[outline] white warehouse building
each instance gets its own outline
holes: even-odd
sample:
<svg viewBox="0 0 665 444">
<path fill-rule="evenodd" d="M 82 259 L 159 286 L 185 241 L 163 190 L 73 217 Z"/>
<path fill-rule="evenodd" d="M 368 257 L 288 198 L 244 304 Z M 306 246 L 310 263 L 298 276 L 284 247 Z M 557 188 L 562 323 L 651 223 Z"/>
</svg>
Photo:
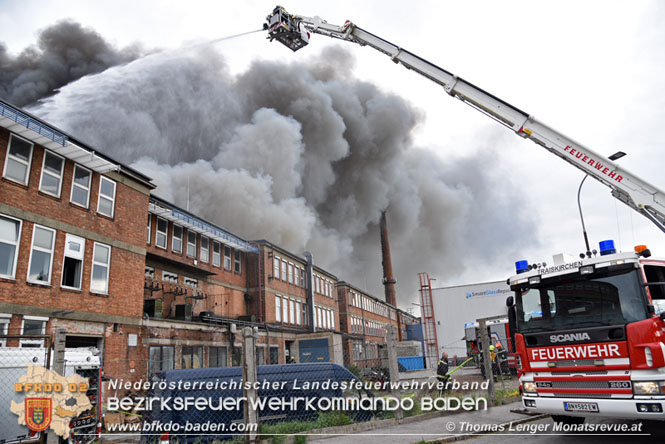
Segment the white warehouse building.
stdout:
<svg viewBox="0 0 665 444">
<path fill-rule="evenodd" d="M 433 309 L 439 352 L 439 356 L 445 350 L 451 357 L 455 355 L 461 357 L 466 355 L 465 324 L 474 323 L 477 319 L 501 315 L 506 315 L 507 311 L 505 302 L 507 297 L 512 294 L 510 289 L 505 280 L 499 281 L 449 287 L 433 288 L 432 293 Z"/>
</svg>

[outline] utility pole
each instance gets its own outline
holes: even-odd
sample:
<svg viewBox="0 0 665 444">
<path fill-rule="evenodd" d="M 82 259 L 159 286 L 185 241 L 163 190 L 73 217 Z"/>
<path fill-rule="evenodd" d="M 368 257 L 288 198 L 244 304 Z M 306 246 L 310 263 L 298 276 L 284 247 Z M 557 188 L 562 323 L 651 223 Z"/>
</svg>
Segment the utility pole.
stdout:
<svg viewBox="0 0 665 444">
<path fill-rule="evenodd" d="M 247 425 L 254 424 L 258 424 L 258 413 L 256 409 L 251 408 L 251 404 L 258 398 L 258 392 L 256 388 L 256 383 L 258 379 L 256 357 L 255 352 L 258 333 L 256 328 L 248 327 L 244 327 L 243 331 L 242 369 L 242 377 L 243 381 L 246 385 L 243 391 L 243 396 L 247 399 L 244 404 L 244 423 Z M 249 444 L 257 442 L 258 437 L 257 430 L 248 427 L 248 431 L 245 436 L 245 443 Z"/>
<path fill-rule="evenodd" d="M 480 338 L 482 349 L 483 363 L 485 376 L 488 380 L 488 391 L 489 401 L 491 406 L 495 405 L 496 401 L 494 382 L 494 376 L 493 374 L 489 349 L 490 342 L 487 330 L 487 319 L 479 319 Z"/>
</svg>

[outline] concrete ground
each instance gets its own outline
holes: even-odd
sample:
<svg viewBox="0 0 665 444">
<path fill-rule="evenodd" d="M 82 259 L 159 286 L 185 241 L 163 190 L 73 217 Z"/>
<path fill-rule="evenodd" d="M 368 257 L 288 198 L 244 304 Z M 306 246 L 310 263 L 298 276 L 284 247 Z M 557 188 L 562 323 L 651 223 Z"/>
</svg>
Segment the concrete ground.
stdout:
<svg viewBox="0 0 665 444">
<path fill-rule="evenodd" d="M 512 422 L 516 424 L 533 421 L 543 416 L 530 416 L 512 411 L 521 409 L 521 401 L 516 401 L 502 406 L 490 407 L 486 410 L 474 411 L 451 414 L 423 420 L 403 423 L 348 435 L 334 435 L 330 434 L 308 435 L 308 440 L 325 438 L 320 444 L 349 444 L 356 443 L 361 440 L 363 444 L 410 444 L 425 441 L 439 440 L 446 441 L 454 441 L 466 438 L 481 424 L 491 428 L 492 425 L 507 424 Z"/>
</svg>

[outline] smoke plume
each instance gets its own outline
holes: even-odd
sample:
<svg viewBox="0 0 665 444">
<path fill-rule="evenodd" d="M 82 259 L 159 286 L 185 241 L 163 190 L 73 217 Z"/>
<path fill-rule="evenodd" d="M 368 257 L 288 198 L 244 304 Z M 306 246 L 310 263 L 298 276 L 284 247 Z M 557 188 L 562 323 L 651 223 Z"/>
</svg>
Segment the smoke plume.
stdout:
<svg viewBox="0 0 665 444">
<path fill-rule="evenodd" d="M 30 46 L 14 57 L 8 53 L 5 45 L 0 41 L 0 97 L 18 106 L 25 106 L 43 97 L 53 94 L 56 89 L 88 74 L 101 72 L 110 67 L 136 59 L 141 53 L 140 47 L 131 47 L 121 50 L 116 49 L 92 29 L 84 28 L 78 23 L 68 20 L 64 20 L 41 31 L 38 37 L 37 46 Z"/>
<path fill-rule="evenodd" d="M 256 61 L 241 75 L 230 76 L 222 56 L 207 46 L 193 51 L 156 54 L 79 79 L 31 109 L 34 113 L 152 177 L 159 188 L 154 193 L 183 207 L 188 200 L 191 211 L 247 239 L 266 239 L 296 253 L 312 250 L 316 263 L 343 279 L 382 298 L 382 276 L 378 224 L 381 212 L 386 208 L 400 305 L 407 308 L 417 289 L 417 272 L 428 271 L 444 282 L 469 269 L 516 257 L 518 248 L 534 239 L 523 234 L 535 232 L 532 222 L 514 209 L 521 205 L 518 191 L 503 176 L 500 159 L 490 147 L 482 158 L 445 161 L 426 149 L 415 147 L 412 138 L 415 128 L 424 122 L 424 115 L 402 97 L 380 90 L 376 85 L 354 78 L 352 55 L 336 46 L 325 49 L 322 54 L 303 63 Z"/>
</svg>

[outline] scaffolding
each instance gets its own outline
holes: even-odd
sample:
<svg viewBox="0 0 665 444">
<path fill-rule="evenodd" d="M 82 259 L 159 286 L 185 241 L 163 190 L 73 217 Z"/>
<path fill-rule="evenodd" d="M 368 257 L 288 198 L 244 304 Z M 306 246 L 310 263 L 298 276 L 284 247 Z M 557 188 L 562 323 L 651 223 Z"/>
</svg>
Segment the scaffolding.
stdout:
<svg viewBox="0 0 665 444">
<path fill-rule="evenodd" d="M 423 337 L 425 346 L 426 368 L 436 368 L 438 360 L 438 344 L 436 330 L 436 323 L 434 314 L 433 305 L 431 281 L 436 280 L 429 277 L 428 273 L 422 272 L 418 274 L 420 282 L 421 307 L 422 315 Z"/>
</svg>

